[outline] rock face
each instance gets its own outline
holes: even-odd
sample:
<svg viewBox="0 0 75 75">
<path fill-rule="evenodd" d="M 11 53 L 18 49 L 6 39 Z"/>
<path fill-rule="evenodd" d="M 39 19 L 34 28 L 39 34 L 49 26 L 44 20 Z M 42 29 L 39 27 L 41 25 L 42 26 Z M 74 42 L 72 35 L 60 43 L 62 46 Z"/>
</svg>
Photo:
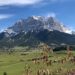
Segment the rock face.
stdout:
<svg viewBox="0 0 75 75">
<path fill-rule="evenodd" d="M 16 34 L 22 32 L 35 31 L 41 31 L 45 29 L 49 30 L 50 31 L 56 30 L 62 32 L 66 33 L 70 33 L 70 30 L 61 23 L 58 21 L 53 17 L 49 17 L 35 16 L 31 16 L 33 17 L 29 17 L 26 19 L 22 19 L 16 22 L 13 26 L 8 28 L 5 32 L 6 32 L 10 34 Z"/>
</svg>

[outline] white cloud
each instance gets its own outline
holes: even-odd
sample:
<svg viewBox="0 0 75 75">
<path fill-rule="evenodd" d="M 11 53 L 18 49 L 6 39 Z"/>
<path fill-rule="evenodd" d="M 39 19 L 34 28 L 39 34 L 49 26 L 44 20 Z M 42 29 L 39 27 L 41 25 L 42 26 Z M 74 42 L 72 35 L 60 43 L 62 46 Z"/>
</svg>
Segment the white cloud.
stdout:
<svg viewBox="0 0 75 75">
<path fill-rule="evenodd" d="M 61 2 L 71 1 L 75 1 L 73 0 L 0 0 L 0 6 L 9 5 L 34 5 L 39 4 L 39 6 L 43 5 L 41 6 L 51 3 L 55 3 L 59 2 L 63 3 Z"/>
<path fill-rule="evenodd" d="M 0 20 L 6 19 L 12 17 L 13 15 L 1 14 L 0 15 Z"/>
<path fill-rule="evenodd" d="M 7 5 L 30 5 L 38 3 L 44 0 L 0 0 L 0 6 Z"/>
<path fill-rule="evenodd" d="M 56 17 L 56 14 L 52 12 L 51 13 L 47 13 L 46 16 L 49 17 Z"/>
</svg>

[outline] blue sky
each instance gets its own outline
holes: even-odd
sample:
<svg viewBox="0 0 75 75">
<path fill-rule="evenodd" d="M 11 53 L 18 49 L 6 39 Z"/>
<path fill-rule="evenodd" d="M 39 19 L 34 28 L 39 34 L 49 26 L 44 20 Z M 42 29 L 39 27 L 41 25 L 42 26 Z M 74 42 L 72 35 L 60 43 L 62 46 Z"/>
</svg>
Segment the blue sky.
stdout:
<svg viewBox="0 0 75 75">
<path fill-rule="evenodd" d="M 7 28 L 8 27 L 12 26 L 16 21 L 23 18 L 23 19 L 28 17 L 31 16 L 35 15 L 36 16 L 52 16 L 57 18 L 57 19 L 68 27 L 72 29 L 73 31 L 75 28 L 75 0 L 0 0 L 0 31 L 1 31 Z"/>
</svg>

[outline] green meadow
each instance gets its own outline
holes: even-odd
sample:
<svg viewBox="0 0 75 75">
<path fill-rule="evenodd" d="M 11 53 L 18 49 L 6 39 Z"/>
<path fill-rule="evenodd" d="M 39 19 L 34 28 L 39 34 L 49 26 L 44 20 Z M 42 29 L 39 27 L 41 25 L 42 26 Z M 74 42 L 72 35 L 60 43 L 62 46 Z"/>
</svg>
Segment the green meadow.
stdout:
<svg viewBox="0 0 75 75">
<path fill-rule="evenodd" d="M 64 58 L 67 58 L 67 52 L 65 51 L 59 51 L 52 53 L 54 54 L 48 53 L 49 57 L 48 60 L 56 61 L 54 62 L 52 62 L 51 65 L 48 65 L 41 60 L 38 60 L 36 61 L 40 63 L 35 63 L 32 61 L 32 59 L 37 58 L 38 58 L 42 57 L 41 52 L 43 51 L 39 50 L 34 50 L 30 51 L 15 51 L 9 54 L 9 52 L 0 52 L 0 75 L 3 75 L 4 71 L 5 73 L 6 71 L 7 75 L 27 75 L 26 72 L 27 68 L 30 74 L 28 75 L 37 75 L 37 71 L 39 70 L 43 70 L 44 68 L 44 70 L 48 69 L 52 74 L 49 75 L 65 75 L 66 72 L 70 70 L 75 69 L 75 63 L 71 62 L 68 58 L 67 60 L 68 61 L 66 61 L 62 64 L 61 62 L 55 62 L 59 60 L 60 60 Z M 75 51 L 72 51 L 73 55 L 74 57 L 75 55 Z M 60 67 L 61 68 L 63 69 L 59 72 L 56 71 L 59 71 Z"/>
</svg>

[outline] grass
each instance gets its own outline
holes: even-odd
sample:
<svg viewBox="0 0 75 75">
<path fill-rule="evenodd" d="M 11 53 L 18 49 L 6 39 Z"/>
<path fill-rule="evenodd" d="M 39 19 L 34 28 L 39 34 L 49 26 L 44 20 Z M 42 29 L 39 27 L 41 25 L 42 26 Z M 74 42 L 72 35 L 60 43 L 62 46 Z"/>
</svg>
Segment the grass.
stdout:
<svg viewBox="0 0 75 75">
<path fill-rule="evenodd" d="M 19 52 L 17 51 L 11 54 L 9 54 L 5 52 L 1 52 L 0 55 L 0 75 L 3 75 L 4 72 L 7 72 L 8 75 L 24 75 L 22 74 L 27 75 L 25 73 L 27 72 L 25 71 L 27 67 L 28 68 L 27 66 L 30 66 L 30 71 L 32 71 L 30 75 L 36 75 L 37 70 L 42 69 L 48 69 L 52 72 L 56 72 L 58 68 L 59 69 L 61 66 L 63 68 L 63 72 L 60 74 L 63 75 L 64 72 L 68 70 L 70 70 L 74 68 L 75 70 L 75 64 L 68 61 L 64 63 L 65 64 L 54 62 L 56 63 L 54 63 L 50 66 L 48 66 L 41 61 L 42 60 L 38 61 L 41 63 L 39 64 L 35 64 L 31 61 L 27 61 L 30 60 L 34 58 L 41 57 L 41 51 L 35 50 L 36 51 L 23 52 Z M 56 60 L 58 60 L 63 58 L 67 56 L 65 51 L 61 52 L 63 51 L 58 51 L 60 52 L 54 52 L 54 54 L 51 54 L 49 53 L 50 58 L 49 56 L 49 60 L 53 60 L 51 61 Z M 75 53 L 73 50 L 73 54 L 75 57 Z M 57 75 L 56 73 L 55 75 Z M 58 75 L 60 75 L 59 73 Z"/>
</svg>

